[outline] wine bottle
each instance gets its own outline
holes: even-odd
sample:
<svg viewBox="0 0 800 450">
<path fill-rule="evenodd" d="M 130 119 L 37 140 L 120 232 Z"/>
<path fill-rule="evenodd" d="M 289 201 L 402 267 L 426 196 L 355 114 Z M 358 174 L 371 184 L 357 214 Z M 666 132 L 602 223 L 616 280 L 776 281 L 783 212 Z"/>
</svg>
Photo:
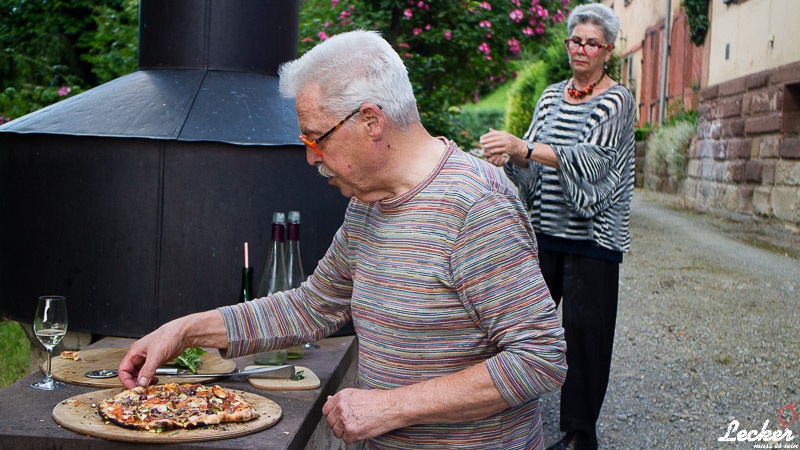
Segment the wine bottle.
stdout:
<svg viewBox="0 0 800 450">
<path fill-rule="evenodd" d="M 287 250 L 286 258 L 288 285 L 290 289 L 299 287 L 305 279 L 300 252 L 300 213 L 297 211 L 290 211 L 288 214 L 287 229 L 286 251 Z"/>
<path fill-rule="evenodd" d="M 287 276 L 284 253 L 285 229 L 286 222 L 284 213 L 280 212 L 274 212 L 272 218 L 270 249 L 269 248 L 268 258 L 261 278 L 257 292 L 258 297 L 264 297 L 277 292 L 288 290 Z M 254 362 L 257 364 L 280 365 L 287 363 L 287 351 L 283 349 L 258 353 L 254 355 Z"/>
<path fill-rule="evenodd" d="M 285 214 L 281 212 L 274 212 L 272 218 L 272 223 L 270 247 L 267 261 L 259 286 L 257 293 L 258 297 L 264 297 L 274 293 L 289 289 L 288 287 L 284 248 L 285 242 Z"/>
<path fill-rule="evenodd" d="M 252 300 L 252 269 L 249 265 L 249 260 L 248 243 L 244 242 L 244 266 L 242 270 L 242 276 L 240 293 L 239 298 L 239 303 Z"/>
<path fill-rule="evenodd" d="M 290 289 L 299 287 L 305 279 L 300 254 L 300 213 L 297 211 L 289 211 L 287 225 L 287 256 L 287 280 Z M 303 357 L 305 349 L 310 347 L 304 347 L 304 345 L 299 345 L 287 349 L 287 355 L 288 359 L 298 359 Z"/>
</svg>

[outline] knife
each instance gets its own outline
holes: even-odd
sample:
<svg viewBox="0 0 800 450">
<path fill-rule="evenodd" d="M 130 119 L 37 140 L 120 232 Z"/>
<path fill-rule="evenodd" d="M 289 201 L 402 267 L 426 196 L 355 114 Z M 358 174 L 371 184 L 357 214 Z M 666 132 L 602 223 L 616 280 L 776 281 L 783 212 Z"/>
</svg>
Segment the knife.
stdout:
<svg viewBox="0 0 800 450">
<path fill-rule="evenodd" d="M 254 378 L 287 379 L 295 375 L 295 365 L 284 365 L 282 366 L 265 366 L 247 370 L 241 370 L 233 372 L 213 373 L 203 373 L 181 372 L 173 374 L 163 374 L 172 377 L 192 377 L 190 378 L 206 377 L 223 378 L 230 377 L 249 376 Z"/>
<path fill-rule="evenodd" d="M 281 366 L 265 366 L 247 370 L 241 370 L 233 372 L 209 373 L 195 373 L 182 369 L 166 367 L 159 367 L 156 371 L 156 375 L 163 375 L 171 377 L 202 378 L 220 378 L 244 376 L 251 376 L 255 378 L 286 379 L 290 378 L 295 375 L 295 366 L 291 365 L 285 365 Z M 87 372 L 85 376 L 91 378 L 112 378 L 117 376 L 117 369 L 106 370 L 104 369 Z"/>
</svg>

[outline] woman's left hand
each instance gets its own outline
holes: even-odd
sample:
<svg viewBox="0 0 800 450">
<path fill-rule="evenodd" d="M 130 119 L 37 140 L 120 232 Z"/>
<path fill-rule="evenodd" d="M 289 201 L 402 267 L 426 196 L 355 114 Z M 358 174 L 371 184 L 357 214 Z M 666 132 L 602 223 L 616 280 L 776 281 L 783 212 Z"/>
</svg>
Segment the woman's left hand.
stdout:
<svg viewBox="0 0 800 450">
<path fill-rule="evenodd" d="M 490 131 L 480 137 L 479 141 L 483 148 L 484 155 L 489 162 L 497 166 L 502 166 L 510 157 L 517 156 L 523 158 L 525 157 L 527 145 L 525 141 L 507 132 L 495 130 L 490 128 Z"/>
</svg>

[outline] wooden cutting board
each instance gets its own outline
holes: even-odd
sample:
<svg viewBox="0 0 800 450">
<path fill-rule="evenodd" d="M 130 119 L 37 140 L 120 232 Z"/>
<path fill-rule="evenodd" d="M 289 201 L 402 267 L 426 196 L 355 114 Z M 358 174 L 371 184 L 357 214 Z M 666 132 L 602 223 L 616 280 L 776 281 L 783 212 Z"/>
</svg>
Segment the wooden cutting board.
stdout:
<svg viewBox="0 0 800 450">
<path fill-rule="evenodd" d="M 111 398 L 123 390 L 115 388 L 86 393 L 65 400 L 56 405 L 52 413 L 53 419 L 61 426 L 77 433 L 117 441 L 149 443 L 173 443 L 206 441 L 226 439 L 247 435 L 268 428 L 276 423 L 282 417 L 282 409 L 276 402 L 259 395 L 237 390 L 229 390 L 242 396 L 251 403 L 259 415 L 256 419 L 241 423 L 231 423 L 187 430 L 172 430 L 159 433 L 125 428 L 112 423 L 108 423 L 97 413 L 97 404 L 104 399 Z"/>
<path fill-rule="evenodd" d="M 86 372 L 93 370 L 116 369 L 124 356 L 127 352 L 128 348 L 100 348 L 80 351 L 81 360 L 66 359 L 54 354 L 52 360 L 52 374 L 55 379 L 67 383 L 98 388 L 121 388 L 122 384 L 117 377 L 101 379 L 85 377 Z M 234 361 L 224 359 L 213 349 L 201 356 L 201 364 L 198 372 L 214 372 L 219 373 L 235 371 L 236 365 Z M 160 385 L 167 382 L 186 383 L 203 383 L 216 379 L 202 376 L 187 378 L 183 377 L 179 378 L 166 375 L 158 375 Z M 43 364 L 43 370 L 46 370 L 46 360 Z"/>
<path fill-rule="evenodd" d="M 315 389 L 321 386 L 320 380 L 317 375 L 313 373 L 310 369 L 300 366 L 295 366 L 295 373 L 303 371 L 303 379 L 299 380 L 283 379 L 273 379 L 248 377 L 249 383 L 254 387 L 266 390 L 302 390 Z M 246 369 L 258 368 L 263 366 L 248 366 Z"/>
</svg>

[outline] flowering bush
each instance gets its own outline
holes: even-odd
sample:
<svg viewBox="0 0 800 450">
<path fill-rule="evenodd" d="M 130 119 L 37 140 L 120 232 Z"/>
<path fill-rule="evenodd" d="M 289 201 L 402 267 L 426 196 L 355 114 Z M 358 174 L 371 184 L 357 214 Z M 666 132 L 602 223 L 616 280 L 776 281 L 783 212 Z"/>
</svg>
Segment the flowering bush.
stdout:
<svg viewBox="0 0 800 450">
<path fill-rule="evenodd" d="M 0 0 L 0 70 L 0 124 L 22 116 L 79 93 L 84 90 L 135 70 L 138 29 L 138 0 L 99 0 L 88 2 L 82 0 L 36 1 Z"/>
<path fill-rule="evenodd" d="M 445 135 L 458 141 L 458 106 L 468 101 L 477 101 L 479 95 L 515 76 L 511 61 L 518 59 L 527 46 L 537 46 L 546 41 L 549 27 L 563 21 L 570 5 L 570 0 L 355 0 L 309 0 L 302 5 L 300 24 L 300 53 L 306 51 L 318 43 L 340 32 L 356 29 L 371 29 L 380 31 L 404 59 L 417 95 L 420 112 L 427 128 L 434 134 Z"/>
</svg>

